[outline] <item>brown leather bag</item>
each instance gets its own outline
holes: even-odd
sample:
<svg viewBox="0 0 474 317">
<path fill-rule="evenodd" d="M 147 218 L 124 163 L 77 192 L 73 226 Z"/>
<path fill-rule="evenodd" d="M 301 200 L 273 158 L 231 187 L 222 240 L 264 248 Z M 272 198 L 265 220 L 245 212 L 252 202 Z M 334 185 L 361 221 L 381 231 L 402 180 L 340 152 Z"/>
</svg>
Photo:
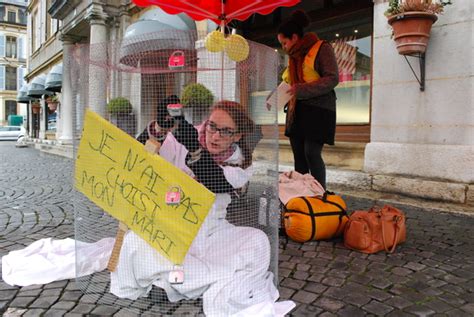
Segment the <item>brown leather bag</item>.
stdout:
<svg viewBox="0 0 474 317">
<path fill-rule="evenodd" d="M 344 245 L 348 248 L 365 253 L 375 253 L 384 250 L 392 254 L 395 250 L 396 246 L 406 240 L 406 233 L 405 216 L 403 212 L 396 208 L 389 205 L 386 205 L 381 208 L 377 207 L 373 207 L 368 211 L 361 210 L 355 211 L 351 214 L 345 228 L 344 235 Z"/>
</svg>

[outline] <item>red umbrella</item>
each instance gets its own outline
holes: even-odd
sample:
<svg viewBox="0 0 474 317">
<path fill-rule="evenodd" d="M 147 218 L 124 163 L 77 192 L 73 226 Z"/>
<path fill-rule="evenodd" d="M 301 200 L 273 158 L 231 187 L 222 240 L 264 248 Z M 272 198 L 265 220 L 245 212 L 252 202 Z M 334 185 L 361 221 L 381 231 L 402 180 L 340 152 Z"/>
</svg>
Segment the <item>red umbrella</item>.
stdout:
<svg viewBox="0 0 474 317">
<path fill-rule="evenodd" d="M 141 6 L 157 5 L 163 10 L 170 14 L 174 14 L 185 13 L 193 19 L 198 21 L 206 19 L 209 19 L 219 24 L 225 23 L 226 24 L 235 19 L 243 21 L 253 14 L 257 13 L 265 15 L 270 13 L 278 7 L 289 7 L 297 4 L 301 0 L 132 0 L 136 5 Z"/>
</svg>

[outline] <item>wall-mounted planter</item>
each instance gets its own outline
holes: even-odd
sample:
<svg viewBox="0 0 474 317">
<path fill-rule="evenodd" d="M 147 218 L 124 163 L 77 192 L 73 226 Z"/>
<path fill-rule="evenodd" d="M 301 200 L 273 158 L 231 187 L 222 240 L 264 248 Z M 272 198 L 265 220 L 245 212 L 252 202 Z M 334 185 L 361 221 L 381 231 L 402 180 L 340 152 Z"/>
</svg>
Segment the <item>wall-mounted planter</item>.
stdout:
<svg viewBox="0 0 474 317">
<path fill-rule="evenodd" d="M 393 29 L 393 34 L 397 49 L 399 54 L 404 55 L 410 55 L 420 53 L 425 53 L 429 41 L 432 24 L 437 20 L 437 15 L 420 11 L 411 11 L 391 16 L 388 18 L 388 22 Z"/>
<path fill-rule="evenodd" d="M 32 112 L 33 114 L 37 114 L 41 111 L 40 110 L 41 107 L 39 103 L 32 103 L 31 106 Z"/>
</svg>

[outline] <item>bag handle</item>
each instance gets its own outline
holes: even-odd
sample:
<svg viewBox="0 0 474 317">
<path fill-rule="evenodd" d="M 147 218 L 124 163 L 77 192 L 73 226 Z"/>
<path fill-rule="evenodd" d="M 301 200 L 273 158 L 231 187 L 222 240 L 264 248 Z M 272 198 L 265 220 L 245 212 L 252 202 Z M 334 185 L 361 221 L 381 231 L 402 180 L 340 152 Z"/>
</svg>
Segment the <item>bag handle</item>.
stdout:
<svg viewBox="0 0 474 317">
<path fill-rule="evenodd" d="M 384 222 L 381 216 L 380 218 L 382 230 L 382 238 L 385 251 L 389 253 L 393 253 L 394 252 L 398 242 L 398 237 L 400 230 L 399 223 L 401 219 L 401 217 L 399 216 L 394 216 L 395 224 L 395 232 L 393 244 L 391 249 L 389 250 L 386 244 L 385 238 L 384 223 Z"/>
<path fill-rule="evenodd" d="M 328 200 L 328 195 L 335 195 L 335 193 L 330 191 L 326 190 L 323 194 L 322 198 L 315 196 L 315 198 L 320 199 L 322 199 L 323 202 L 331 204 L 339 208 L 341 212 L 341 213 L 338 218 L 339 221 L 338 226 L 336 230 L 333 234 L 329 239 L 333 239 L 339 232 L 340 228 L 341 230 L 342 222 L 342 217 L 347 216 L 347 211 L 340 205 L 334 202 Z"/>
</svg>

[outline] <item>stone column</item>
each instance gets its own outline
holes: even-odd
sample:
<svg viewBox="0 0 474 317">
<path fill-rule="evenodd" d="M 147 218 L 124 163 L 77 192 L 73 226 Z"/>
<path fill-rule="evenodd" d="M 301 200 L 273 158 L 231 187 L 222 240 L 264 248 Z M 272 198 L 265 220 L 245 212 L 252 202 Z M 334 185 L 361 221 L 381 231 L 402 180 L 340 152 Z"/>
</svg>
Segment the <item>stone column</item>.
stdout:
<svg viewBox="0 0 474 317">
<path fill-rule="evenodd" d="M 74 110 L 73 89 L 71 81 L 71 59 L 74 57 L 70 56 L 72 52 L 73 40 L 62 37 L 63 47 L 63 66 L 61 102 L 59 109 L 59 117 L 56 123 L 61 125 L 60 134 L 58 139 L 61 144 L 72 144 L 73 138 L 73 124 Z"/>
<path fill-rule="evenodd" d="M 102 116 L 105 117 L 106 112 L 107 94 L 107 69 L 105 68 L 107 64 L 107 29 L 105 21 L 106 15 L 101 11 L 101 7 L 93 7 L 89 11 L 87 18 L 90 24 L 90 58 L 91 62 L 89 66 L 89 90 L 88 92 L 89 102 L 88 102 L 90 109 Z"/>
</svg>

